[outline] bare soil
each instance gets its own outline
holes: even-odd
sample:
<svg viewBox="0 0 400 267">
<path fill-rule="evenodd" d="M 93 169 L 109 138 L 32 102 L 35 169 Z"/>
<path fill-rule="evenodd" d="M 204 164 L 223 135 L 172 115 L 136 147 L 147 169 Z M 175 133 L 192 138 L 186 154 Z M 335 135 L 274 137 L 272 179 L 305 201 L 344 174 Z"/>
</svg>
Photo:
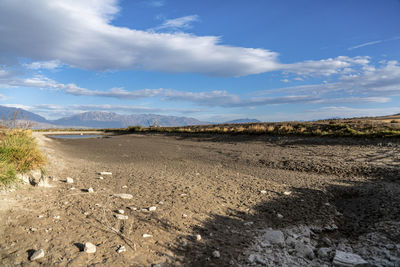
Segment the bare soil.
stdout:
<svg viewBox="0 0 400 267">
<path fill-rule="evenodd" d="M 155 263 L 164 266 L 210 266 L 247 265 L 246 249 L 251 247 L 260 230 L 270 227 L 275 229 L 299 225 L 337 225 L 338 229 L 322 233 L 333 240 L 357 240 L 360 235 L 378 231 L 386 236 L 391 243 L 400 245 L 400 229 L 383 225 L 387 222 L 400 222 L 400 140 L 371 140 L 344 138 L 236 136 L 220 135 L 125 135 L 102 138 L 69 140 L 48 138 L 36 132 L 42 148 L 49 160 L 46 174 L 52 177 L 51 188 L 21 186 L 17 191 L 1 193 L 0 228 L 0 266 L 16 266 L 57 265 L 64 266 L 150 266 Z M 97 252 L 93 254 L 82 253 L 82 246 L 86 241 L 97 245 Z M 45 251 L 45 257 L 34 262 L 28 261 L 32 252 L 41 248 Z M 114 217 L 117 209 L 123 209 L 128 220 L 119 220 Z M 117 193 L 133 194 L 133 199 L 122 199 L 112 196 Z M 99 171 L 112 171 L 112 176 L 103 175 L 104 179 L 99 179 Z M 115 252 L 123 244 L 128 251 L 121 253 Z M 67 176 L 75 179 L 73 184 L 65 183 Z M 142 210 L 152 206 L 158 207 L 154 212 Z M 217 250 L 221 253 L 219 258 L 213 257 L 212 253 Z M 94 188 L 94 193 L 85 192 L 90 187 Z M 195 240 L 199 233 L 202 240 Z M 151 234 L 145 239 L 142 234 Z"/>
</svg>

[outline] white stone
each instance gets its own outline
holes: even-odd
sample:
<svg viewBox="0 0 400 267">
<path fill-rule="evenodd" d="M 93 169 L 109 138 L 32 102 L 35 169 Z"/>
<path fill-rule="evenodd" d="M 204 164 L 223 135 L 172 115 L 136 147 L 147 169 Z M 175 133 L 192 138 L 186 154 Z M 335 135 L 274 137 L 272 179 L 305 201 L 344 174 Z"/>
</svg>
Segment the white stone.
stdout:
<svg viewBox="0 0 400 267">
<path fill-rule="evenodd" d="M 136 209 L 138 208 L 131 206 L 127 208 L 134 211 L 138 210 Z"/>
<path fill-rule="evenodd" d="M 70 190 L 75 190 L 76 188 L 75 187 L 71 187 Z"/>
<path fill-rule="evenodd" d="M 220 258 L 220 252 L 216 250 L 212 252 L 212 256 L 215 258 Z"/>
<path fill-rule="evenodd" d="M 201 235 L 199 234 L 196 235 L 196 240 L 199 241 L 202 239 Z"/>
<path fill-rule="evenodd" d="M 149 238 L 153 236 L 150 234 L 143 234 L 142 237 L 145 238 Z"/>
<path fill-rule="evenodd" d="M 124 199 L 132 199 L 133 197 L 133 195 L 124 193 L 119 193 L 121 194 L 113 194 L 113 196 L 118 197 Z"/>
<path fill-rule="evenodd" d="M 150 211 L 156 211 L 157 208 L 155 206 L 149 207 L 148 211 L 149 210 Z"/>
<path fill-rule="evenodd" d="M 116 212 L 120 214 L 124 214 L 124 210 L 122 209 L 118 209 Z"/>
<path fill-rule="evenodd" d="M 285 241 L 284 238 L 283 232 L 279 230 L 275 230 L 269 229 L 267 230 L 266 230 L 262 237 L 263 239 L 271 244 L 283 245 Z"/>
<path fill-rule="evenodd" d="M 36 184 L 38 184 L 42 176 L 42 173 L 40 169 L 36 170 L 33 170 L 28 173 L 28 174 L 30 178 L 30 182 L 35 185 Z"/>
<path fill-rule="evenodd" d="M 319 257 L 323 259 L 326 258 L 330 257 L 329 256 L 329 254 L 332 250 L 331 248 L 323 247 L 321 247 L 318 251 L 318 253 L 317 251 Z"/>
<path fill-rule="evenodd" d="M 124 189 L 128 188 L 129 187 L 125 185 L 121 187 L 123 188 Z"/>
<path fill-rule="evenodd" d="M 186 214 L 182 214 L 183 219 L 184 218 L 187 218 L 189 216 Z"/>
<path fill-rule="evenodd" d="M 266 194 L 268 192 L 265 190 L 261 190 L 260 193 L 262 194 Z"/>
<path fill-rule="evenodd" d="M 84 247 L 84 251 L 87 253 L 95 253 L 96 251 L 96 246 L 93 244 L 89 242 L 86 242 Z"/>
<path fill-rule="evenodd" d="M 126 215 L 118 214 L 113 215 L 118 219 L 121 220 L 127 220 L 128 218 L 128 216 Z"/>
<path fill-rule="evenodd" d="M 74 183 L 74 182 L 73 178 L 69 177 L 66 178 L 66 183 L 70 184 Z"/>
<path fill-rule="evenodd" d="M 117 250 L 118 253 L 126 252 L 126 250 L 125 246 L 120 246 Z"/>
<path fill-rule="evenodd" d="M 158 203 L 159 205 L 163 205 L 165 203 L 163 201 L 159 201 Z"/>
<path fill-rule="evenodd" d="M 101 176 L 97 179 L 103 180 L 105 178 Z"/>
<path fill-rule="evenodd" d="M 31 254 L 30 261 L 34 261 L 38 259 L 43 258 L 45 254 L 44 253 L 43 249 L 38 249 L 40 250 L 36 250 L 32 255 Z"/>
<path fill-rule="evenodd" d="M 29 177 L 27 174 L 18 174 L 15 176 L 25 184 L 30 184 Z"/>
<path fill-rule="evenodd" d="M 94 189 L 91 187 L 89 187 L 87 191 L 87 192 L 92 193 L 94 192 Z"/>
<path fill-rule="evenodd" d="M 285 191 L 283 194 L 289 196 L 287 195 L 291 195 L 291 191 Z"/>
<path fill-rule="evenodd" d="M 367 262 L 358 255 L 357 254 L 349 253 L 338 250 L 337 250 L 335 254 L 335 256 L 333 260 L 333 264 L 337 266 L 349 267 L 356 266 L 360 266 L 368 264 L 368 262 Z"/>
<path fill-rule="evenodd" d="M 112 172 L 108 172 L 102 171 L 104 172 L 100 172 L 97 174 L 102 175 L 112 175 Z"/>
<path fill-rule="evenodd" d="M 284 217 L 282 214 L 278 213 L 277 212 L 277 216 L 280 220 L 281 219 Z"/>
<path fill-rule="evenodd" d="M 310 259 L 313 259 L 315 256 L 312 247 L 301 242 L 297 242 L 295 246 L 295 250 L 296 250 L 298 256 Z"/>
</svg>

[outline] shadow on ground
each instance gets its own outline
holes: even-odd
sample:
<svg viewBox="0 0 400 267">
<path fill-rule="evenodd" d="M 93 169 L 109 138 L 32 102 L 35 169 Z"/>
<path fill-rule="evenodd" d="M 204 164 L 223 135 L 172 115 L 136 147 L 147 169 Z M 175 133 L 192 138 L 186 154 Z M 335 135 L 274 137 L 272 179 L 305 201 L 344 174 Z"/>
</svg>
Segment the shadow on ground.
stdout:
<svg viewBox="0 0 400 267">
<path fill-rule="evenodd" d="M 400 216 L 400 181 L 368 180 L 360 183 L 348 183 L 340 185 L 328 185 L 324 191 L 305 188 L 292 188 L 290 196 L 280 196 L 270 201 L 260 203 L 246 213 L 235 210 L 229 210 L 225 216 L 214 214 L 207 221 L 199 222 L 199 226 L 194 227 L 191 234 L 186 236 L 180 236 L 172 250 L 177 257 L 183 259 L 182 264 L 186 266 L 230 266 L 246 262 L 246 256 L 242 253 L 252 245 L 259 230 L 270 227 L 274 229 L 302 225 L 330 226 L 334 223 L 340 228 L 336 230 L 323 230 L 318 237 L 328 236 L 334 240 L 346 239 L 355 240 L 362 234 L 379 231 L 396 243 L 400 242 L 400 231 L 393 232 L 392 229 L 376 229 L 379 223 L 398 220 Z M 217 249 L 220 253 L 220 258 L 213 258 L 212 253 Z M 198 242 L 196 238 L 197 233 L 203 238 Z M 186 240 L 187 246 L 182 246 L 182 240 Z M 282 220 L 277 217 L 278 213 L 283 215 Z"/>
</svg>

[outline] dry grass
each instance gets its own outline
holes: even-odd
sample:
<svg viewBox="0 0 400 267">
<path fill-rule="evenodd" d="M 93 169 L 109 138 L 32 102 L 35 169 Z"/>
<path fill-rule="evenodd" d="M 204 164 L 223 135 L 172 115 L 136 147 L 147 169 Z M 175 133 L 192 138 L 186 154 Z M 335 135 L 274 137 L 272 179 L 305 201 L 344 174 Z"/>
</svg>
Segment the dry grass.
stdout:
<svg viewBox="0 0 400 267">
<path fill-rule="evenodd" d="M 311 122 L 293 122 L 271 123 L 228 124 L 220 125 L 203 125 L 179 127 L 150 127 L 146 128 L 136 127 L 130 127 L 127 129 L 111 129 L 105 131 L 110 131 L 122 133 L 141 132 L 154 132 L 177 133 L 198 133 L 233 134 L 277 135 L 300 135 L 313 136 L 368 137 L 372 138 L 377 137 L 400 137 L 400 123 L 395 123 L 393 119 L 388 121 L 379 119 L 365 118 L 367 119 L 353 119 L 327 120 Z"/>
<path fill-rule="evenodd" d="M 30 125 L 27 125 L 23 128 L 19 128 L 20 126 L 15 124 L 16 114 L 11 121 L 7 121 L 0 126 L 0 186 L 7 185 L 15 181 L 16 181 L 16 173 L 24 173 L 30 170 L 42 167 L 45 162 L 45 158 L 38 149 L 36 141 L 32 135 L 32 131 L 26 128 Z"/>
</svg>

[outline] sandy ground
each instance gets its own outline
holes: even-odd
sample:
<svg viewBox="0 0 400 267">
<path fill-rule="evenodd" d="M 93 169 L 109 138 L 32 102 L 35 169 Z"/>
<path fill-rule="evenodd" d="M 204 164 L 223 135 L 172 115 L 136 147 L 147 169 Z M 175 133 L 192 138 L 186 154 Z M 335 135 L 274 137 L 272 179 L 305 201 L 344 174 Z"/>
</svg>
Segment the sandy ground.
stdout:
<svg viewBox="0 0 400 267">
<path fill-rule="evenodd" d="M 378 232 L 388 238 L 382 246 L 390 244 L 388 250 L 394 266 L 400 254 L 400 209 L 400 142 L 395 140 L 378 140 L 283 137 L 261 137 L 130 135 L 78 140 L 50 139 L 39 133 L 35 133 L 42 149 L 48 157 L 47 173 L 52 179 L 50 188 L 23 186 L 13 192 L 2 192 L 0 196 L 0 262 L 2 266 L 26 266 L 47 265 L 74 266 L 151 266 L 157 264 L 161 266 L 190 266 L 269 265 L 249 262 L 248 257 L 261 231 L 266 228 L 282 229 L 299 225 L 318 225 L 325 229 L 317 237 L 329 237 L 334 244 L 344 239 L 350 243 L 359 242 L 360 237 L 373 232 Z M 82 253 L 82 246 L 87 241 L 98 246 L 95 254 Z M 46 256 L 34 262 L 28 260 L 33 251 L 42 248 Z M 124 209 L 127 220 L 118 220 L 115 216 L 118 209 Z M 133 199 L 122 199 L 112 196 L 117 193 L 133 194 Z M 104 179 L 99 179 L 101 171 L 110 171 L 112 175 L 103 175 Z M 67 176 L 75 179 L 73 184 L 65 183 Z M 125 246 L 126 252 L 116 252 L 120 246 Z M 94 189 L 93 194 L 85 191 L 90 187 Z M 331 224 L 339 228 L 327 230 Z M 154 206 L 156 211 L 145 210 Z M 221 256 L 212 255 L 217 250 Z"/>
</svg>

